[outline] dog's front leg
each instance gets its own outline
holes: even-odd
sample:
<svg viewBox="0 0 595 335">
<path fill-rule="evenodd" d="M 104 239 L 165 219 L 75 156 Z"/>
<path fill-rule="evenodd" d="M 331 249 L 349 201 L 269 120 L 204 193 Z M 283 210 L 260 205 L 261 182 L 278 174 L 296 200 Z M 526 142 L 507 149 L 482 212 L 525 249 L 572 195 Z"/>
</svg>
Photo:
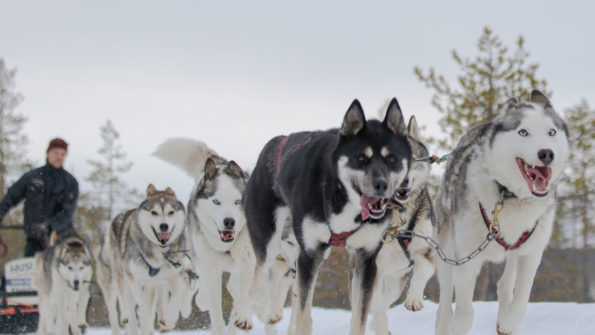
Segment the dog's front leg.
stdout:
<svg viewBox="0 0 595 335">
<path fill-rule="evenodd" d="M 512 301 L 515 284 L 518 265 L 518 255 L 515 251 L 507 254 L 505 268 L 503 273 L 497 284 L 497 291 L 499 306 L 499 313 L 501 313 L 505 307 L 509 306 Z"/>
<path fill-rule="evenodd" d="M 481 261 L 473 261 L 457 267 L 453 272 L 456 304 L 454 319 L 454 322 L 452 326 L 452 335 L 463 335 L 468 333 L 472 326 L 474 313 L 472 303 L 473 295 L 476 282 L 482 263 Z"/>
<path fill-rule="evenodd" d="M 356 250 L 355 257 L 355 266 L 353 274 L 351 298 L 352 312 L 351 326 L 350 335 L 363 335 L 365 331 L 369 304 L 372 297 L 377 271 L 376 258 L 379 248 L 371 252 L 361 248 Z"/>
<path fill-rule="evenodd" d="M 404 305 L 409 311 L 420 311 L 423 307 L 423 300 L 424 292 L 427 282 L 431 278 L 435 271 L 435 266 L 430 256 L 426 253 L 419 253 L 415 258 L 415 262 L 411 279 L 410 280 L 409 288 Z"/>
<path fill-rule="evenodd" d="M 297 276 L 295 286 L 296 293 L 292 302 L 292 314 L 288 334 L 291 335 L 307 335 L 312 334 L 312 318 L 311 313 L 314 290 L 314 285 L 316 282 L 320 265 L 323 259 L 324 250 L 311 250 L 309 251 L 301 250 L 297 263 Z"/>
<path fill-rule="evenodd" d="M 514 295 L 511 303 L 499 311 L 498 316 L 497 329 L 500 334 L 513 334 L 516 329 L 525 316 L 528 302 L 535 275 L 541 261 L 541 253 L 519 256 L 517 270 L 517 275 L 514 287 Z"/>
<path fill-rule="evenodd" d="M 231 273 L 228 285 L 229 291 L 232 295 L 233 299 L 233 307 L 230 322 L 236 327 L 241 330 L 247 331 L 253 328 L 251 313 L 250 296 L 250 289 L 252 285 L 254 277 L 254 273 L 256 265 L 256 259 L 252 245 L 251 245 L 247 231 L 243 231 L 231 252 L 231 255 L 234 261 L 234 266 L 238 270 Z"/>
<path fill-rule="evenodd" d="M 82 283 L 81 286 L 76 303 L 76 308 L 73 319 L 74 321 L 71 325 L 71 334 L 76 335 L 82 334 L 87 327 L 86 316 L 87 307 L 90 295 L 88 283 Z"/>
<path fill-rule="evenodd" d="M 200 285 L 200 290 L 207 291 L 202 294 L 198 294 L 197 299 L 201 298 L 205 300 L 200 302 L 200 305 L 207 306 L 209 313 L 211 324 L 211 334 L 218 335 L 224 334 L 225 330 L 222 308 L 222 273 L 217 269 L 211 269 L 213 270 L 203 272 L 201 276 L 200 281 L 204 280 L 205 282 Z"/>
</svg>

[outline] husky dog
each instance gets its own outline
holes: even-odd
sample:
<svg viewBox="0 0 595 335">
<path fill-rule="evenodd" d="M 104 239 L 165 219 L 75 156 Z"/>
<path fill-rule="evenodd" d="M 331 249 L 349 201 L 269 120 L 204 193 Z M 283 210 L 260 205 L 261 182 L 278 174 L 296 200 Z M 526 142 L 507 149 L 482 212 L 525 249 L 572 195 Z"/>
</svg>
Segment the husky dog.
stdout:
<svg viewBox="0 0 595 335">
<path fill-rule="evenodd" d="M 227 288 L 233 299 L 233 308 L 230 321 L 229 333 L 234 333 L 237 328 L 248 331 L 252 328 L 251 307 L 249 297 L 256 261 L 246 227 L 246 221 L 242 205 L 242 196 L 248 176 L 234 161 L 227 161 L 206 146 L 203 142 L 180 138 L 168 140 L 160 145 L 154 155 L 179 167 L 196 180 L 196 184 L 190 196 L 187 219 L 189 226 L 189 235 L 193 246 L 195 264 L 200 274 L 198 294 L 195 299 L 197 306 L 203 310 L 208 310 L 211 320 L 211 334 L 223 334 L 225 330 L 222 308 L 222 272 L 230 272 L 230 277 Z"/>
<path fill-rule="evenodd" d="M 87 328 L 86 317 L 86 312 L 89 299 L 89 285 L 93 273 L 92 256 L 86 242 L 74 233 L 69 233 L 65 236 L 59 238 L 54 246 L 36 254 L 35 264 L 36 272 L 34 279 L 34 285 L 38 292 L 40 317 L 37 334 L 69 334 L 80 334 Z"/>
<path fill-rule="evenodd" d="M 407 281 L 406 277 L 410 276 L 408 293 L 404 305 L 409 311 L 420 311 L 423 307 L 423 294 L 427 283 L 435 271 L 435 267 L 432 251 L 425 241 L 415 238 L 398 238 L 389 243 L 384 243 L 376 259 L 378 270 L 373 296 L 370 309 L 373 316 L 372 327 L 376 335 L 385 335 L 389 334 L 386 314 L 392 303 L 398 299 Z M 399 227 L 399 230 L 411 230 L 422 235 L 431 237 L 435 236 L 435 219 L 430 196 L 427 187 L 430 171 L 430 163 L 414 160 L 429 156 L 429 152 L 422 142 L 415 117 L 411 117 L 408 126 L 408 138 L 412 147 L 413 160 L 408 177 L 402 190 L 398 190 L 394 200 L 399 210 L 393 212 L 393 226 Z"/>
<path fill-rule="evenodd" d="M 255 282 L 260 284 L 257 293 L 266 294 L 268 272 L 280 251 L 283 226 L 287 219 L 291 218 L 300 250 L 297 265 L 297 274 L 290 327 L 290 334 L 310 334 L 312 330 L 311 307 L 319 267 L 329 246 L 348 247 L 355 252 L 356 258 L 352 289 L 352 311 L 351 334 L 363 334 L 376 273 L 375 259 L 380 247 L 381 233 L 389 227 L 392 213 L 387 207 L 397 188 L 407 175 L 411 159 L 411 149 L 406 137 L 406 127 L 397 100 L 393 99 L 389 105 L 384 121 L 366 120 L 360 102 L 355 100 L 346 112 L 341 128 L 322 131 L 294 133 L 288 136 L 278 136 L 269 141 L 262 151 L 248 183 L 244 197 L 244 203 L 250 235 L 256 254 L 258 264 Z M 271 315 L 270 322 L 278 321 L 275 315 Z"/>
<path fill-rule="evenodd" d="M 182 290 L 185 294 L 193 288 L 186 285 L 171 287 L 172 282 L 179 284 L 182 272 L 190 277 L 193 270 L 191 259 L 186 252 L 185 233 L 185 213 L 184 206 L 177 199 L 174 192 L 169 188 L 159 192 L 152 184 L 147 187 L 146 198 L 137 208 L 118 214 L 107 231 L 99 255 L 97 265 L 97 278 L 107 305 L 112 334 L 120 334 L 116 305 L 119 302 L 122 321 L 126 326 L 126 334 L 138 334 L 139 323 L 142 334 L 153 334 L 156 312 L 160 318 L 158 322 L 160 330 L 165 331 L 174 327 L 182 302 L 173 300 L 181 295 L 177 290 Z"/>
<path fill-rule="evenodd" d="M 473 319 L 472 301 L 476 278 L 484 261 L 499 262 L 506 260 L 505 269 L 498 283 L 499 311 L 497 321 L 498 334 L 513 334 L 525 315 L 534 277 L 544 250 L 551 235 L 555 209 L 555 187 L 568 156 L 568 133 L 565 121 L 557 115 L 548 98 L 535 89 L 531 94 L 531 102 L 518 103 L 515 98 L 508 100 L 502 114 L 489 122 L 478 125 L 465 134 L 454 151 L 450 154 L 444 177 L 436 201 L 439 243 L 445 250 L 448 257 L 460 258 L 468 255 L 484 241 L 489 231 L 494 232 L 494 239 L 483 252 L 469 262 L 456 268 L 443 262 L 438 262 L 438 273 L 440 288 L 440 300 L 436 324 L 436 334 L 466 334 L 470 330 Z M 450 306 L 455 292 L 456 309 L 454 315 Z M 500 226 L 495 225 L 496 218 Z"/>
</svg>

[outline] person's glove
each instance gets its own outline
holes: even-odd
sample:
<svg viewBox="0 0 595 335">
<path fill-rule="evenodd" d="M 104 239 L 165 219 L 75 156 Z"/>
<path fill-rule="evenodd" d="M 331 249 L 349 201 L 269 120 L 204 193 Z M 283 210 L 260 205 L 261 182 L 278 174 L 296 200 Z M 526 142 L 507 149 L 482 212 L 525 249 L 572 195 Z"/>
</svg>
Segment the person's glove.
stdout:
<svg viewBox="0 0 595 335">
<path fill-rule="evenodd" d="M 45 248 L 49 247 L 49 229 L 47 223 L 43 222 L 42 223 L 38 223 L 32 224 L 30 231 L 30 237 L 40 242 L 44 249 Z"/>
</svg>

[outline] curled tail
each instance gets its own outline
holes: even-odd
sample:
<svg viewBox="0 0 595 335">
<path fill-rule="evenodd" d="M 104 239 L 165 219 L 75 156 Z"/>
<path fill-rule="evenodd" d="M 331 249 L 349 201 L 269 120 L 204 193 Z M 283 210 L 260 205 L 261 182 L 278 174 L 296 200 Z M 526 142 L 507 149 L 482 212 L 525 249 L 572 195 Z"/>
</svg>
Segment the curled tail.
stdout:
<svg viewBox="0 0 595 335">
<path fill-rule="evenodd" d="M 196 140 L 185 138 L 173 138 L 167 140 L 158 146 L 153 155 L 161 159 L 174 165 L 179 168 L 194 179 L 199 179 L 201 176 L 208 158 L 213 159 L 218 164 L 226 163 L 226 160 L 219 156 L 215 151 L 210 148 L 203 142 Z"/>
</svg>

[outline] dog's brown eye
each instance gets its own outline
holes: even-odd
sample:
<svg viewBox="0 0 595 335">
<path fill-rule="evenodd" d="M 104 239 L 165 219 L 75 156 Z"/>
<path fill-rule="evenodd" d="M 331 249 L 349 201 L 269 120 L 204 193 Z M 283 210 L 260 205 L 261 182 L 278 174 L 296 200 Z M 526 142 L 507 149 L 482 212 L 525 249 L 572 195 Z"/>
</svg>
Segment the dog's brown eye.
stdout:
<svg viewBox="0 0 595 335">
<path fill-rule="evenodd" d="M 175 212 L 172 210 L 173 211 L 169 211 L 168 214 L 170 216 L 174 215 Z"/>
<path fill-rule="evenodd" d="M 395 160 L 394 156 L 390 155 L 392 156 L 387 156 L 386 159 L 387 162 L 392 165 L 396 163 L 396 158 Z"/>
<path fill-rule="evenodd" d="M 364 164 L 368 162 L 369 158 L 363 153 L 358 155 L 357 155 L 356 159 L 359 163 Z"/>
<path fill-rule="evenodd" d="M 158 216 L 159 214 L 157 211 L 153 210 L 152 209 L 151 214 L 154 216 Z"/>
</svg>

